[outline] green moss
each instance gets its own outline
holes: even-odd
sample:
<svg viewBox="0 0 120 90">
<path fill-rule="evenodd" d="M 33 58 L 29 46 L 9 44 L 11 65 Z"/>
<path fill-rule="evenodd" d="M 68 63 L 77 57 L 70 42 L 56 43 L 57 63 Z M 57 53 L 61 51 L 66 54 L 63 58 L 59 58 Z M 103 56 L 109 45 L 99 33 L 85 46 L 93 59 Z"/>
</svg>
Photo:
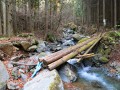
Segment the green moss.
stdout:
<svg viewBox="0 0 120 90">
<path fill-rule="evenodd" d="M 30 37 L 35 36 L 31 33 L 23 33 L 16 36 L 21 37 L 27 37 L 25 38 Z"/>
<path fill-rule="evenodd" d="M 82 39 L 77 42 L 80 43 L 81 43 L 89 39 L 90 38 L 82 38 Z"/>
<path fill-rule="evenodd" d="M 52 85 L 49 86 L 49 90 L 59 90 L 59 88 L 58 88 L 60 83 L 61 83 L 60 77 L 58 73 L 57 72 L 56 70 L 57 75 L 56 76 L 54 79 L 54 82 L 50 84 Z"/>
<path fill-rule="evenodd" d="M 106 56 L 110 54 L 111 53 L 111 49 L 109 48 L 105 50 L 104 49 L 104 53 Z"/>
<path fill-rule="evenodd" d="M 100 62 L 103 63 L 108 63 L 110 61 L 104 56 L 100 58 Z"/>
<path fill-rule="evenodd" d="M 50 33 L 48 35 L 47 33 L 46 41 L 48 41 L 52 42 L 56 41 L 56 39 L 55 35 L 54 35 Z"/>
</svg>

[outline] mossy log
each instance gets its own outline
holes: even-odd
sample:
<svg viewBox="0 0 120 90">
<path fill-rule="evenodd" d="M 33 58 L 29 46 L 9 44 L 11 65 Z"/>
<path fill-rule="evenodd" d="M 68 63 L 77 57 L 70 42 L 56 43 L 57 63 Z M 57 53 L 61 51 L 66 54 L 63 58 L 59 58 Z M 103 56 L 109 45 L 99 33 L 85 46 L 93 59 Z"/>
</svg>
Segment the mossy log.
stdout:
<svg viewBox="0 0 120 90">
<path fill-rule="evenodd" d="M 95 39 L 85 45 L 81 47 L 77 50 L 72 52 L 58 60 L 48 65 L 48 69 L 51 70 L 55 69 L 57 67 L 66 62 L 70 59 L 74 57 L 80 53 L 81 52 L 87 49 L 91 46 L 97 41 L 98 41 L 98 37 L 97 39 Z"/>
<path fill-rule="evenodd" d="M 64 49 L 55 53 L 52 54 L 43 58 L 39 58 L 41 59 L 39 60 L 45 64 L 49 64 L 63 57 L 64 56 L 65 56 L 70 53 L 76 50 L 77 49 L 78 49 L 84 45 L 85 45 L 95 39 L 96 39 L 96 36 L 92 37 L 92 38 L 85 41 L 81 43 L 78 43 L 77 45 L 70 47 L 66 49 Z"/>
</svg>

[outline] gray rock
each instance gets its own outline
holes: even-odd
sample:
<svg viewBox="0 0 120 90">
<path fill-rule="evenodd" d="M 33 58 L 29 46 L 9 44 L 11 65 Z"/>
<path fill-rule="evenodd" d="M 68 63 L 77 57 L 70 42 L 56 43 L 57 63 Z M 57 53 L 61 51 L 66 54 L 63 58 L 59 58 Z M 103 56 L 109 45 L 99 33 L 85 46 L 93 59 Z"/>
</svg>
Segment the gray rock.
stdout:
<svg viewBox="0 0 120 90">
<path fill-rule="evenodd" d="M 75 67 L 67 63 L 67 64 L 60 68 L 59 73 L 63 81 L 68 82 L 68 83 L 71 82 L 75 82 L 77 80 L 77 76 L 76 69 Z"/>
<path fill-rule="evenodd" d="M 7 85 L 6 81 L 9 79 L 9 75 L 3 63 L 0 61 L 0 90 L 6 90 L 6 83 Z"/>
<path fill-rule="evenodd" d="M 10 90 L 16 90 L 17 89 L 18 90 L 19 88 L 18 84 L 11 81 L 12 82 L 8 82 L 7 84 L 7 88 Z"/>
<path fill-rule="evenodd" d="M 80 35 L 81 34 L 73 34 L 73 38 L 78 41 L 82 38 Z"/>
<path fill-rule="evenodd" d="M 43 52 L 47 50 L 47 45 L 46 47 L 45 41 L 39 41 L 38 48 L 37 47 L 37 52 Z"/>
<path fill-rule="evenodd" d="M 36 47 L 38 46 L 34 45 L 30 47 L 29 47 L 27 51 L 34 51 L 38 48 Z"/>
<path fill-rule="evenodd" d="M 103 88 L 104 87 L 100 82 L 96 81 L 92 81 L 91 84 L 93 87 L 98 88 Z"/>
<path fill-rule="evenodd" d="M 27 41 L 21 41 L 21 45 L 26 52 L 27 50 L 31 45 L 31 43 Z"/>
<path fill-rule="evenodd" d="M 25 84 L 24 86 L 24 90 L 64 90 L 63 84 L 61 79 L 57 71 L 55 70 L 52 71 L 44 70 L 42 71 L 40 71 L 42 72 L 30 81 Z"/>
</svg>

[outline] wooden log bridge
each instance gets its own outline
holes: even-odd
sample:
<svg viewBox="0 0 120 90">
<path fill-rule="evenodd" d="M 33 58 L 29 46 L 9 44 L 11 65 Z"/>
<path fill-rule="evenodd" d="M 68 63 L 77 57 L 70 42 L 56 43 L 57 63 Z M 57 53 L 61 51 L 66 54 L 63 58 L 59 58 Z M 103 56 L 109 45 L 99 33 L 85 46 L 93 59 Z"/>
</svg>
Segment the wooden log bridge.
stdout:
<svg viewBox="0 0 120 90">
<path fill-rule="evenodd" d="M 78 54 L 80 59 L 76 62 L 81 62 L 79 61 L 83 58 L 86 58 L 94 56 L 93 52 L 92 54 L 88 54 L 93 47 L 100 41 L 104 34 L 97 34 L 95 35 L 94 35 L 90 38 L 82 42 L 70 47 L 59 51 L 44 57 L 45 58 L 39 58 L 39 61 L 42 62 L 43 62 L 43 67 L 46 67 L 50 70 L 52 70 L 56 68 L 62 64 L 66 62 L 70 59 L 75 57 L 76 56 L 77 56 Z M 79 55 L 82 51 L 86 51 L 85 50 L 87 51 L 82 55 Z"/>
</svg>

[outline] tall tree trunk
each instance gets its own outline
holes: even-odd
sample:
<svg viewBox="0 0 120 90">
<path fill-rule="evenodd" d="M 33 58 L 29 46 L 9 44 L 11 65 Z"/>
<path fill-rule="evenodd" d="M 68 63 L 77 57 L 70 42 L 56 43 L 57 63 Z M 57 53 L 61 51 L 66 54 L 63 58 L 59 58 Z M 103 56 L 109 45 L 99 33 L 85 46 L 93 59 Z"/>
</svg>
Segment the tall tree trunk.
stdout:
<svg viewBox="0 0 120 90">
<path fill-rule="evenodd" d="M 117 23 L 117 0 L 114 0 L 114 25 L 116 31 Z"/>
<path fill-rule="evenodd" d="M 6 0 L 1 1 L 2 3 L 2 7 L 3 19 L 3 35 L 7 35 L 7 33 L 6 29 L 7 31 L 6 26 Z"/>
<path fill-rule="evenodd" d="M 48 0 L 45 0 L 45 35 L 44 39 L 46 39 L 48 30 Z"/>
<path fill-rule="evenodd" d="M 8 13 L 7 11 L 8 16 L 7 14 L 8 18 L 7 16 L 8 21 L 7 19 L 8 29 L 7 27 L 8 31 L 8 36 L 12 36 L 13 34 L 13 21 L 12 17 L 13 13 L 12 15 L 13 5 L 13 0 L 9 0 L 7 1 L 8 3 L 8 7 L 7 5 L 8 8 L 7 9 Z"/>
<path fill-rule="evenodd" d="M 16 0 L 13 0 L 13 26 L 15 36 L 17 32 L 16 29 L 17 31 L 17 19 L 16 14 L 17 16 L 16 11 Z"/>
<path fill-rule="evenodd" d="M 2 35 L 2 13 L 1 4 L 1 0 L 0 2 L 0 35 Z"/>
</svg>

